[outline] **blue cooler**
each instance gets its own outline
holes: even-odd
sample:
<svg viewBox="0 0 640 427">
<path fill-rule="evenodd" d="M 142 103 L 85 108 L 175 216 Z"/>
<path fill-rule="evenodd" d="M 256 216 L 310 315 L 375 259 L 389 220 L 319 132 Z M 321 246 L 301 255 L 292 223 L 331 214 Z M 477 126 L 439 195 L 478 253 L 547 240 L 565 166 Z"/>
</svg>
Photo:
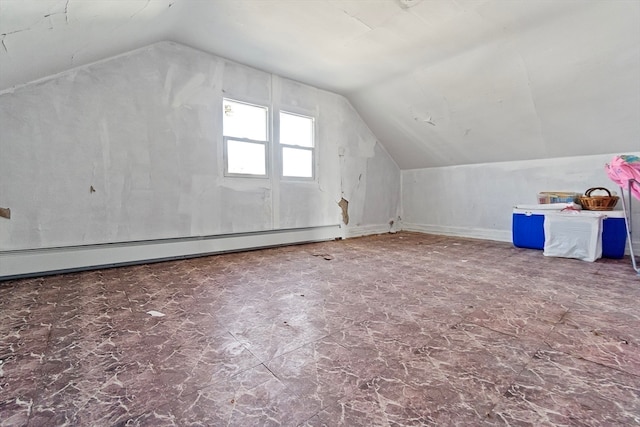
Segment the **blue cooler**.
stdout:
<svg viewBox="0 0 640 427">
<path fill-rule="evenodd" d="M 513 211 L 512 222 L 512 238 L 514 246 L 522 248 L 527 248 L 543 250 L 545 241 L 544 234 L 544 214 L 552 212 L 558 212 L 558 210 L 520 208 L 516 207 Z M 627 234 L 624 211 L 598 211 L 602 214 L 607 216 L 603 222 L 602 237 L 602 256 L 608 258 L 623 258 L 625 251 Z"/>
<path fill-rule="evenodd" d="M 605 213 L 606 217 L 603 223 L 602 239 L 603 251 L 603 257 L 610 258 L 623 258 L 625 251 L 627 235 L 624 211 L 607 211 L 601 213 Z"/>
</svg>

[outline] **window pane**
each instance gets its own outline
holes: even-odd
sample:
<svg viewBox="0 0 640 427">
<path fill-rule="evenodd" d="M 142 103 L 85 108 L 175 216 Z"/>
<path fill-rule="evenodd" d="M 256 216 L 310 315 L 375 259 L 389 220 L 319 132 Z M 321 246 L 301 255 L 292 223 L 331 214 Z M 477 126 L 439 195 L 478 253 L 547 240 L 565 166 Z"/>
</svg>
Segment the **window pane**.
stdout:
<svg viewBox="0 0 640 427">
<path fill-rule="evenodd" d="M 243 138 L 263 141 L 267 141 L 267 126 L 268 108 L 246 104 L 223 99 L 223 135 L 239 138 Z"/>
<path fill-rule="evenodd" d="M 231 140 L 227 140 L 227 155 L 228 173 L 239 174 L 266 175 L 266 153 L 264 144 L 253 143 Z"/>
<path fill-rule="evenodd" d="M 282 147 L 283 167 L 283 176 L 288 177 L 306 177 L 313 178 L 313 151 L 311 150 Z"/>
<path fill-rule="evenodd" d="M 295 115 L 282 112 L 280 114 L 280 144 L 295 145 L 306 147 L 313 147 L 313 118 Z"/>
</svg>

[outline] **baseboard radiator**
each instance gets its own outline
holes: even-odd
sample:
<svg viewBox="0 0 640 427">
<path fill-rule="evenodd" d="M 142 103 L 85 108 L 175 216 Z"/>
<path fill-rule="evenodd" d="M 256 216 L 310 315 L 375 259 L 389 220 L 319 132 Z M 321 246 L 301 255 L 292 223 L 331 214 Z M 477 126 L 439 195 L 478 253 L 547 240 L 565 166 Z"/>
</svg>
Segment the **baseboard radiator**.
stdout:
<svg viewBox="0 0 640 427">
<path fill-rule="evenodd" d="M 344 237 L 344 231 L 340 225 L 324 226 L 205 236 L 87 245 L 4 251 L 0 251 L 0 281 L 77 271 L 180 259 L 238 251 L 331 240 Z"/>
</svg>

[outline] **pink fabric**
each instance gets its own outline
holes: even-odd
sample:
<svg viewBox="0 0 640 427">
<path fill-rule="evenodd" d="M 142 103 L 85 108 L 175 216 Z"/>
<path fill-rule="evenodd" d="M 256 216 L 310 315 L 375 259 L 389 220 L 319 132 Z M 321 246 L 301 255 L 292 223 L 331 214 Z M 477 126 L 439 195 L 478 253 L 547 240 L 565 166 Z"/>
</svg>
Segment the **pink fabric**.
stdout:
<svg viewBox="0 0 640 427">
<path fill-rule="evenodd" d="M 631 194 L 636 198 L 640 200 L 640 157 L 629 155 L 621 155 L 613 158 L 612 161 L 605 166 L 608 176 L 615 182 L 624 189 L 628 188 L 629 180 L 634 179 L 639 182 L 632 182 L 631 187 Z"/>
</svg>

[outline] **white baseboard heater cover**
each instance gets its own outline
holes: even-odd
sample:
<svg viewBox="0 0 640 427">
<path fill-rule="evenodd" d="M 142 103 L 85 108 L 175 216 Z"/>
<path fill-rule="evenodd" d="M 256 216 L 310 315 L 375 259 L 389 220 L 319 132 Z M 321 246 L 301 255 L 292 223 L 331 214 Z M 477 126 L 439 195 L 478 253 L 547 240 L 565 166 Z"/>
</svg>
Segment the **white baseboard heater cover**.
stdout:
<svg viewBox="0 0 640 427">
<path fill-rule="evenodd" d="M 162 261 L 254 249 L 330 240 L 344 237 L 344 230 L 338 225 L 277 230 L 194 237 L 74 246 L 5 251 L 0 252 L 0 280 L 4 280 L 82 270 Z"/>
</svg>

